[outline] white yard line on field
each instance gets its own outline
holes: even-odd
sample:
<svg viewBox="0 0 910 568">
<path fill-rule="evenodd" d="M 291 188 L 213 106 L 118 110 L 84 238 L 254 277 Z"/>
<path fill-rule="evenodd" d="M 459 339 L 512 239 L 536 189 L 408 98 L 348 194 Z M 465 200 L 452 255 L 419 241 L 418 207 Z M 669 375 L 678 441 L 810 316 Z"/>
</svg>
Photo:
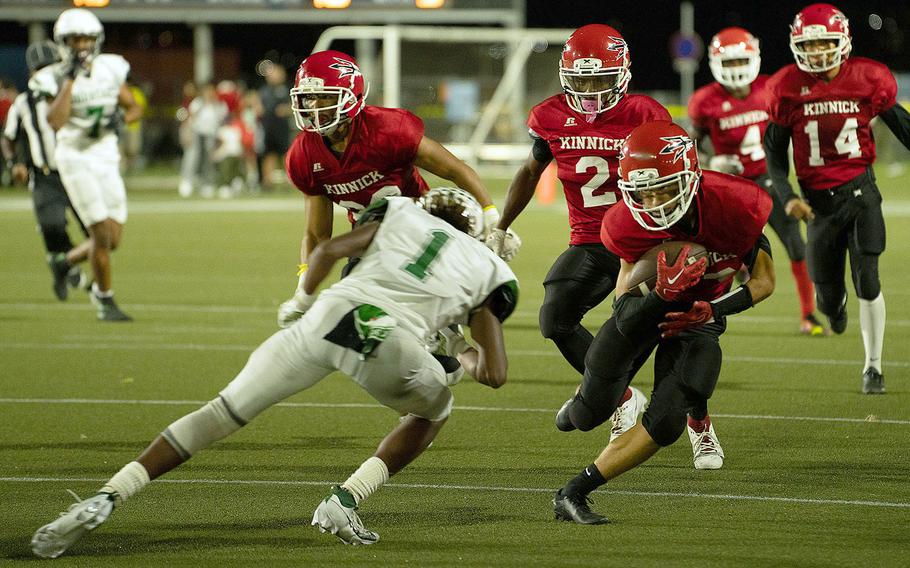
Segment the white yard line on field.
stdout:
<svg viewBox="0 0 910 568">
<path fill-rule="evenodd" d="M 86 405 L 121 405 L 200 406 L 208 402 L 200 400 L 123 399 L 51 398 L 0 398 L 0 404 L 57 404 Z M 723 414 L 712 413 L 712 417 L 751 420 L 774 420 L 815 422 L 868 423 L 898 425 L 910 425 L 910 420 L 890 419 L 883 419 L 876 417 L 858 418 L 836 417 L 789 416 L 767 415 Z M 274 405 L 279 407 L 296 408 L 350 408 L 383 409 L 387 407 L 374 403 L 351 403 L 284 402 Z M 464 405 L 457 405 L 453 409 L 461 411 L 531 413 L 540 413 L 551 414 L 556 412 L 554 408 L 506 407 L 496 407 Z"/>
<path fill-rule="evenodd" d="M 819 505 L 852 506 L 909 509 L 910 503 L 866 500 L 805 498 L 759 495 L 716 494 L 691 492 L 659 492 L 609 489 L 596 491 L 601 494 L 625 496 L 686 498 L 734 501 L 751 501 Z M 551 488 L 520 487 L 500 486 L 409 483 L 386 483 L 384 487 L 407 489 L 419 489 L 449 491 L 484 491 L 541 494 L 551 495 L 555 491 Z M 155 480 L 155 483 L 180 484 L 265 486 L 312 486 L 329 487 L 337 483 L 336 481 L 273 480 L 179 479 L 166 478 Z M 1 483 L 104 483 L 108 479 L 96 478 L 62 477 L 0 477 Z"/>
</svg>

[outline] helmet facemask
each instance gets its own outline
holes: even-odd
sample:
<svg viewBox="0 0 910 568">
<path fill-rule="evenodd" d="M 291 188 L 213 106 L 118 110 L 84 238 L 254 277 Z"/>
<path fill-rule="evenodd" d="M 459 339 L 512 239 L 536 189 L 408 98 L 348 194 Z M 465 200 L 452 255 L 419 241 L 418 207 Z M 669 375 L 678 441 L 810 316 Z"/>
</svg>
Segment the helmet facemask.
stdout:
<svg viewBox="0 0 910 568">
<path fill-rule="evenodd" d="M 840 66 L 846 59 L 852 48 L 850 37 L 843 33 L 826 31 L 814 33 L 805 32 L 797 38 L 791 36 L 790 47 L 797 65 L 800 70 L 811 73 L 822 73 Z"/>
<path fill-rule="evenodd" d="M 314 77 L 307 77 L 299 82 L 297 86 L 291 89 L 291 105 L 297 127 L 302 131 L 315 132 L 325 136 L 332 134 L 341 124 L 350 120 L 350 116 L 363 104 L 369 89 L 368 84 L 363 97 L 359 99 L 351 89 L 345 87 L 331 86 L 325 86 L 321 79 Z"/>
<path fill-rule="evenodd" d="M 722 53 L 709 55 L 709 67 L 716 81 L 725 87 L 732 89 L 744 88 L 754 82 L 760 72 L 761 59 L 758 51 L 748 50 L 743 45 L 722 46 Z"/>
<path fill-rule="evenodd" d="M 592 58 L 587 58 L 582 60 L 576 60 L 573 68 L 566 68 L 561 66 L 559 72 L 561 84 L 566 94 L 566 99 L 570 107 L 577 112 L 585 114 L 597 114 L 610 109 L 618 104 L 626 92 L 631 76 L 630 70 L 626 67 L 614 67 L 602 68 L 600 59 Z"/>
<path fill-rule="evenodd" d="M 656 231 L 668 229 L 685 215 L 698 189 L 700 175 L 697 171 L 683 170 L 660 178 L 656 169 L 646 168 L 629 172 L 627 181 L 624 176 L 618 182 L 624 201 L 639 224 L 647 230 Z M 654 204 L 647 205 L 648 197 L 659 197 Z M 659 199 L 668 193 L 669 199 Z"/>
</svg>

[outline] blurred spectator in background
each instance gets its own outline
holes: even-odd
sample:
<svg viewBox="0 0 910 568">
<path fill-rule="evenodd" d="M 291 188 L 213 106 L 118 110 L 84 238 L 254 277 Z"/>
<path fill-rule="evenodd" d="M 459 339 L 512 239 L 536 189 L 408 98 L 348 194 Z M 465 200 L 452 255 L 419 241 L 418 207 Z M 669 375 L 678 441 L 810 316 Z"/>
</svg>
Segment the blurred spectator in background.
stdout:
<svg viewBox="0 0 910 568">
<path fill-rule="evenodd" d="M 12 104 L 18 93 L 14 83 L 5 78 L 0 78 L 0 132 L 4 128 L 8 114 Z M 0 168 L 0 186 L 7 186 L 12 185 L 12 173 L 10 167 L 5 160 Z"/>
<path fill-rule="evenodd" d="M 244 137 L 243 141 L 246 184 L 251 193 L 258 194 L 260 190 L 260 180 L 258 164 L 258 156 L 262 154 L 264 149 L 264 135 L 261 120 L 263 109 L 258 92 L 254 90 L 248 90 L 243 94 L 241 113 L 241 119 L 244 125 Z"/>
<path fill-rule="evenodd" d="M 185 147 L 179 189 L 179 194 L 183 197 L 191 196 L 197 184 L 200 184 L 200 196 L 207 198 L 213 197 L 215 193 L 215 166 L 212 155 L 215 147 L 218 130 L 228 117 L 228 107 L 219 96 L 213 83 L 206 83 L 200 90 L 200 94 L 189 104 L 187 121 L 191 138 L 189 145 Z"/>
<path fill-rule="evenodd" d="M 275 170 L 280 169 L 283 177 L 284 156 L 289 147 L 290 137 L 290 123 L 291 111 L 286 71 L 283 66 L 276 64 L 267 67 L 264 76 L 267 84 L 260 88 L 259 93 L 263 112 L 261 119 L 264 136 L 264 143 L 261 172 L 261 183 L 264 190 L 269 190 L 274 181 Z"/>
<path fill-rule="evenodd" d="M 122 158 L 120 170 L 124 173 L 137 169 L 143 168 L 146 160 L 142 154 L 143 140 L 143 120 L 140 119 L 126 125 L 121 132 L 120 143 Z M 126 85 L 132 93 L 135 100 L 145 113 L 148 107 L 148 100 L 145 92 L 138 85 L 130 74 L 126 80 Z"/>
<path fill-rule="evenodd" d="M 194 81 L 186 81 L 183 85 L 181 106 L 176 110 L 175 117 L 179 124 L 178 129 L 178 139 L 182 152 L 181 169 L 181 180 L 178 191 L 182 197 L 189 197 L 192 193 L 193 188 L 190 162 L 193 158 L 194 151 L 190 149 L 193 143 L 194 139 L 189 118 L 189 106 L 199 93 Z M 191 178 L 188 183 L 183 183 L 187 177 Z"/>
<path fill-rule="evenodd" d="M 217 130 L 216 142 L 213 154 L 213 162 L 217 165 L 218 177 L 218 196 L 225 199 L 233 197 L 241 192 L 244 186 L 244 138 L 249 137 L 244 124 L 238 113 L 232 117 Z"/>
<path fill-rule="evenodd" d="M 29 183 L 34 210 L 45 246 L 47 260 L 54 278 L 53 291 L 60 301 L 67 300 L 68 287 L 87 287 L 88 279 L 77 265 L 88 258 L 91 242 L 85 239 L 79 246 L 74 246 L 67 231 L 67 209 L 71 209 L 85 237 L 88 232 L 73 209 L 58 172 L 55 157 L 56 135 L 47 120 L 48 102 L 40 92 L 27 90 L 17 96 L 9 110 L 0 143 L 5 163 L 9 165 L 15 183 Z M 30 75 L 58 61 L 59 52 L 55 43 L 43 41 L 30 44 L 26 51 L 26 61 Z M 25 138 L 25 154 L 17 156 L 14 147 L 15 140 Z"/>
</svg>

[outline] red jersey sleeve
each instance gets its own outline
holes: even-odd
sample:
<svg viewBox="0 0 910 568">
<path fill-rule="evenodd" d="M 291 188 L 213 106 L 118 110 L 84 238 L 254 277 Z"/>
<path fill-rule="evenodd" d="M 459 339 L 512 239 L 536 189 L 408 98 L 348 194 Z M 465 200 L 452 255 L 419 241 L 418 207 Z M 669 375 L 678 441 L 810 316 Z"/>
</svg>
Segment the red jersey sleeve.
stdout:
<svg viewBox="0 0 910 568">
<path fill-rule="evenodd" d="M 708 91 L 706 87 L 702 87 L 695 92 L 690 99 L 687 110 L 688 114 L 693 126 L 698 129 L 707 131 L 710 127 L 708 120 L 709 118 L 705 112 L 704 107 L 704 103 L 707 97 Z"/>
<path fill-rule="evenodd" d="M 786 78 L 787 68 L 777 71 L 768 81 L 767 86 L 768 113 L 770 122 L 786 127 L 791 127 L 785 102 L 782 97 L 783 85 Z"/>
<path fill-rule="evenodd" d="M 528 118 L 527 123 L 529 130 L 529 135 L 533 138 L 545 138 L 542 125 L 540 119 L 540 109 L 539 111 L 540 104 L 531 109 Z"/>
<path fill-rule="evenodd" d="M 395 153 L 396 164 L 402 167 L 407 167 L 411 166 L 416 158 L 419 145 L 424 135 L 424 125 L 422 120 L 411 112 L 404 110 L 399 110 L 401 117 L 395 141 L 397 149 Z"/>
<path fill-rule="evenodd" d="M 285 168 L 289 178 L 298 190 L 307 195 L 321 195 L 324 193 L 315 188 L 310 169 L 310 162 L 307 157 L 304 147 L 304 135 L 298 135 L 293 142 L 286 155 L 285 160 Z"/>
<path fill-rule="evenodd" d="M 871 100 L 874 110 L 874 114 L 878 115 L 894 106 L 897 102 L 897 83 L 891 71 L 884 65 L 879 64 L 874 67 L 870 81 L 877 86 Z"/>
</svg>

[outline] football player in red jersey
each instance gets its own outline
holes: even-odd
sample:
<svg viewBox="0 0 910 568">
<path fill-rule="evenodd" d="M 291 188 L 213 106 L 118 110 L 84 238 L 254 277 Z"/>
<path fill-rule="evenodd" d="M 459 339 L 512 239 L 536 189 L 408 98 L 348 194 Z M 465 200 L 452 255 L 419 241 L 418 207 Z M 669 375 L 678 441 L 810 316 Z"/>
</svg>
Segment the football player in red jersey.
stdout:
<svg viewBox="0 0 910 568">
<path fill-rule="evenodd" d="M 762 139 L 768 121 L 766 84 L 768 76 L 759 74 L 761 61 L 759 43 L 747 30 L 737 27 L 722 29 L 713 37 L 709 49 L 709 67 L 716 81 L 697 90 L 689 101 L 688 110 L 697 143 L 709 137 L 714 154 L 708 163 L 708 169 L 746 177 L 769 191 L 771 182 L 767 172 Z M 801 308 L 800 332 L 807 335 L 824 336 L 826 331 L 814 314 L 815 308 L 814 288 L 809 276 L 806 261 L 806 244 L 801 234 L 799 222 L 785 213 L 783 204 L 775 201 L 769 222 L 784 246 L 790 259 Z"/>
<path fill-rule="evenodd" d="M 352 224 L 369 205 L 385 197 L 402 195 L 416 199 L 429 190 L 417 167 L 422 168 L 441 178 L 449 180 L 474 196 L 484 209 L 485 232 L 496 226 L 499 214 L 477 173 L 437 142 L 425 136 L 422 120 L 408 111 L 367 105 L 368 85 L 354 59 L 341 52 L 329 50 L 315 53 L 306 58 L 298 69 L 294 86 L 290 92 L 293 115 L 300 132 L 286 155 L 286 170 L 291 181 L 306 197 L 306 230 L 302 243 L 298 286 L 294 296 L 280 306 L 278 317 L 279 326 L 286 327 L 301 317 L 302 285 L 308 257 L 317 244 L 331 238 L 333 229 L 333 204 L 344 207 Z M 516 237 L 509 241 L 519 243 Z"/>
<path fill-rule="evenodd" d="M 885 247 L 885 227 L 881 209 L 881 198 L 871 166 L 876 156 L 870 121 L 878 115 L 904 145 L 910 149 L 910 114 L 896 102 L 896 80 L 885 65 L 863 57 L 850 57 L 851 39 L 848 20 L 840 10 L 828 4 L 813 4 L 798 13 L 791 27 L 790 46 L 796 61 L 778 71 L 768 81 L 770 121 L 764 139 L 769 171 L 775 192 L 789 215 L 808 221 L 808 268 L 816 288 L 818 307 L 828 317 L 834 333 L 843 333 L 847 323 L 845 273 L 845 258 L 849 252 L 852 279 L 860 307 L 860 323 L 866 357 L 863 369 L 862 390 L 869 395 L 885 392 L 881 361 L 885 324 L 885 306 L 878 273 L 878 260 Z M 795 194 L 788 181 L 788 147 L 792 138 L 795 171 L 805 200 Z"/>
<path fill-rule="evenodd" d="M 553 501 L 556 518 L 583 524 L 601 524 L 609 521 L 588 507 L 588 494 L 600 485 L 647 460 L 662 447 L 672 444 L 686 430 L 687 413 L 706 404 L 716 386 L 722 359 L 718 338 L 725 330 L 727 316 L 749 309 L 769 296 L 774 289 L 774 273 L 768 240 L 762 233 L 772 207 L 770 195 L 755 184 L 740 177 L 699 169 L 695 145 L 679 125 L 659 120 L 636 127 L 623 144 L 620 160 L 620 185 L 626 207 L 614 207 L 604 216 L 601 235 L 605 245 L 621 259 L 614 312 L 591 344 L 581 388 L 561 409 L 556 420 L 587 431 L 601 424 L 617 406 L 634 372 L 634 360 L 656 348 L 654 390 L 641 422 L 606 447 L 596 460 L 558 491 Z M 671 239 L 701 243 L 708 251 L 708 257 L 691 263 L 685 247 L 674 264 L 668 266 L 664 253 L 658 255 L 656 285 L 646 296 L 632 296 L 627 281 L 633 264 L 652 248 Z M 743 285 L 731 291 L 734 275 L 744 263 L 752 277 Z"/>
<path fill-rule="evenodd" d="M 594 336 L 580 324 L 584 315 L 607 298 L 614 288 L 620 265 L 619 258 L 605 248 L 600 239 L 600 226 L 605 213 L 620 198 L 617 183 L 618 155 L 622 142 L 634 127 L 652 120 L 671 120 L 667 109 L 646 95 L 631 95 L 626 92 L 631 78 L 629 49 L 621 34 L 609 25 L 591 24 L 577 29 L 566 42 L 559 64 L 559 76 L 564 92 L 546 99 L 531 110 L 528 123 L 533 145 L 527 160 L 513 178 L 498 226 L 488 238 L 487 245 L 507 260 L 512 254 L 506 231 L 528 204 L 544 169 L 555 159 L 568 207 L 570 230 L 569 246 L 555 261 L 544 281 L 545 295 L 539 318 L 542 335 L 553 341 L 567 361 L 580 373 L 585 373 L 585 358 Z M 626 389 L 622 405 L 613 418 L 613 438 L 632 426 L 644 407 L 646 397 L 635 389 Z"/>
</svg>

